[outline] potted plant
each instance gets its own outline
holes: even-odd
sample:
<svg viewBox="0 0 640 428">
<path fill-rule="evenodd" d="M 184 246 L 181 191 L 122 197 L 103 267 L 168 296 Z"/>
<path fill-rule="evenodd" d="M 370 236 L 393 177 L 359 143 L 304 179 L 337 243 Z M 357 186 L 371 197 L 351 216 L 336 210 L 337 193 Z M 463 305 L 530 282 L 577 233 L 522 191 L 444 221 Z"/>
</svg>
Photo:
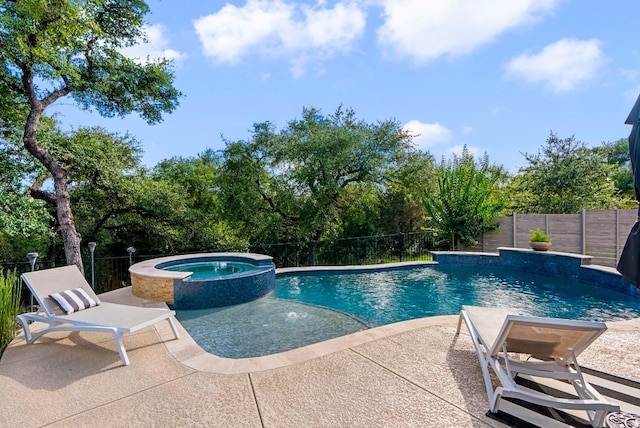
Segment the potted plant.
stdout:
<svg viewBox="0 0 640 428">
<path fill-rule="evenodd" d="M 530 244 L 531 248 L 535 251 L 547 251 L 551 247 L 550 234 L 546 233 L 539 228 L 534 229 L 530 231 Z"/>
</svg>

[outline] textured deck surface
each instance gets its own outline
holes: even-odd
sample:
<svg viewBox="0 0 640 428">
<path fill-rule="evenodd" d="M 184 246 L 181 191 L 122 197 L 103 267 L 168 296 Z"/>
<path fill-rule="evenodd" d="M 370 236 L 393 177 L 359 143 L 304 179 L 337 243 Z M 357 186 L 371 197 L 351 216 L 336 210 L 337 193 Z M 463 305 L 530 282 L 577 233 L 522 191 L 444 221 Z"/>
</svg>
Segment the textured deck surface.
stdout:
<svg viewBox="0 0 640 428">
<path fill-rule="evenodd" d="M 90 333 L 59 333 L 44 337 L 32 345 L 27 346 L 21 334 L 12 342 L 0 361 L 0 426 L 30 427 L 41 426 L 81 426 L 120 427 L 143 426 L 288 427 L 409 427 L 413 426 L 504 427 L 504 423 L 485 416 L 488 405 L 477 357 L 465 327 L 460 337 L 455 335 L 457 315 L 414 320 L 374 329 L 269 357 L 235 360 L 218 358 L 201 350 L 183 330 L 180 340 L 173 340 L 168 324 L 163 322 L 125 337 L 124 341 L 131 361 L 131 366 L 122 366 L 111 335 Z M 623 410 L 638 414 L 638 393 L 634 381 L 624 386 L 617 377 L 640 382 L 640 319 L 609 324 L 609 329 L 579 358 L 582 365 L 611 376 L 594 376 L 610 390 L 625 393 Z M 132 296 L 128 288 L 101 295 L 102 300 L 137 305 L 145 303 Z M 540 413 L 515 406 L 505 410 L 535 421 Z"/>
</svg>

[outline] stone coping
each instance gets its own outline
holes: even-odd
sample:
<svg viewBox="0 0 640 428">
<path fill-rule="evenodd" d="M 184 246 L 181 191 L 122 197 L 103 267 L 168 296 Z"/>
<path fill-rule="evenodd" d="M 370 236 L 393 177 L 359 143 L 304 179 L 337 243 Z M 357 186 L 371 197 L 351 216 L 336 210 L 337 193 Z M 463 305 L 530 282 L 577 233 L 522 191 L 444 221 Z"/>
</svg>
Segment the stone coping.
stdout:
<svg viewBox="0 0 640 428">
<path fill-rule="evenodd" d="M 502 247 L 498 247 L 498 253 L 490 252 L 453 251 L 432 251 L 432 254 L 437 255 L 447 255 L 460 256 L 475 257 L 479 256 L 488 257 L 500 257 L 500 251 L 516 252 L 521 253 L 525 253 L 551 257 L 552 256 L 559 256 L 577 259 L 579 259 L 583 265 L 590 263 L 594 256 L 586 255 L 548 250 L 550 251 L 536 251 L 532 249 L 526 248 Z"/>
<path fill-rule="evenodd" d="M 239 374 L 260 372 L 295 365 L 330 354 L 342 351 L 382 339 L 388 339 L 401 334 L 426 328 L 441 326 L 455 326 L 459 321 L 459 314 L 428 317 L 409 320 L 378 327 L 320 342 L 283 352 L 266 356 L 236 359 L 220 357 L 203 350 L 193 339 L 178 321 L 177 326 L 181 336 L 177 341 L 174 337 L 170 327 L 167 323 L 156 323 L 155 327 L 169 352 L 182 364 L 199 371 L 221 374 Z M 608 331 L 613 333 L 640 332 L 640 317 L 632 320 L 607 322 Z"/>
<path fill-rule="evenodd" d="M 457 322 L 458 315 L 445 315 L 404 321 L 374 328 L 279 353 L 258 357 L 234 359 L 221 357 L 210 353 L 202 349 L 178 321 L 177 327 L 181 336 L 179 340 L 175 340 L 169 325 L 165 323 L 157 323 L 155 327 L 164 342 L 167 349 L 180 363 L 199 371 L 223 374 L 235 374 L 259 372 L 290 366 L 377 340 L 394 336 L 403 333 L 427 327 L 442 325 L 451 325 Z"/>
<path fill-rule="evenodd" d="M 499 253 L 487 252 L 480 252 L 458 251 L 432 251 L 431 254 L 434 255 L 439 255 L 444 254 L 444 255 L 467 256 L 476 256 L 495 257 L 499 257 Z M 533 251 L 532 249 L 528 251 Z"/>
<path fill-rule="evenodd" d="M 175 340 L 168 323 L 159 323 L 155 326 L 169 352 L 181 363 L 196 370 L 221 374 L 234 374 L 260 372 L 293 365 L 381 339 L 388 338 L 404 333 L 429 327 L 458 324 L 459 314 L 437 316 L 407 320 L 362 331 L 279 353 L 258 357 L 235 359 L 222 357 L 209 353 L 200 347 L 179 322 L 176 322 L 182 338 Z M 368 265 L 299 267 L 276 269 L 277 274 L 313 272 L 351 272 L 409 268 L 423 266 L 438 265 L 438 262 L 425 261 Z M 640 317 L 632 320 L 608 322 L 606 323 L 611 331 L 640 331 Z M 439 252 L 449 254 L 498 256 L 494 253 Z M 610 268 L 591 265 L 587 267 L 610 272 Z M 580 258 L 589 256 L 572 255 Z M 524 248 L 523 251 L 534 252 Z M 557 253 L 563 255 L 568 253 Z"/>
<path fill-rule="evenodd" d="M 218 252 L 214 253 L 199 253 L 161 257 L 139 262 L 130 266 L 129 271 L 132 274 L 141 276 L 178 279 L 183 279 L 191 275 L 193 272 L 180 272 L 161 269 L 156 268 L 157 265 L 178 261 L 194 259 L 213 258 L 240 258 L 249 259 L 255 261 L 259 264 L 272 260 L 272 257 L 260 254 L 251 253 L 229 252 Z"/>
<path fill-rule="evenodd" d="M 534 253 L 538 255 L 547 256 L 559 256 L 573 258 L 581 260 L 583 265 L 586 264 L 590 264 L 594 256 L 574 253 L 559 252 L 551 250 L 547 251 L 536 251 L 532 249 L 525 248 L 503 247 L 498 247 L 498 251 L 522 252 L 523 253 Z"/>
<path fill-rule="evenodd" d="M 315 272 L 350 273 L 396 269 L 408 269 L 421 266 L 438 265 L 438 263 L 434 261 L 412 261 L 408 262 L 400 262 L 379 264 L 365 265 L 330 266 L 314 266 L 298 267 L 280 268 L 276 269 L 277 276 L 281 274 Z"/>
</svg>

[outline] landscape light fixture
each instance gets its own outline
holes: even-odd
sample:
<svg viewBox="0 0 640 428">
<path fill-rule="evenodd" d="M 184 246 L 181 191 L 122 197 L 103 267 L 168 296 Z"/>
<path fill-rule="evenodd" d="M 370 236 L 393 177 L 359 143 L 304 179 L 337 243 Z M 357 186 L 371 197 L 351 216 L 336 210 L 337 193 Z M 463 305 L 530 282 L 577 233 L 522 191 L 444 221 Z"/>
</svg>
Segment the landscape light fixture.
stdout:
<svg viewBox="0 0 640 428">
<path fill-rule="evenodd" d="M 131 246 L 126 249 L 127 253 L 128 251 L 129 256 L 130 266 L 132 265 L 132 259 L 133 255 L 136 251 L 136 248 L 132 246 Z"/>
<path fill-rule="evenodd" d="M 88 246 L 90 250 L 91 258 L 91 285 L 93 290 L 95 291 L 95 281 L 94 260 L 94 251 L 96 246 L 96 242 L 90 242 L 89 241 Z"/>
<path fill-rule="evenodd" d="M 38 254 L 37 252 L 31 252 L 27 254 L 27 256 L 29 260 L 31 272 L 35 271 L 35 265 Z M 31 293 L 30 300 L 30 311 L 33 312 L 33 293 Z"/>
</svg>

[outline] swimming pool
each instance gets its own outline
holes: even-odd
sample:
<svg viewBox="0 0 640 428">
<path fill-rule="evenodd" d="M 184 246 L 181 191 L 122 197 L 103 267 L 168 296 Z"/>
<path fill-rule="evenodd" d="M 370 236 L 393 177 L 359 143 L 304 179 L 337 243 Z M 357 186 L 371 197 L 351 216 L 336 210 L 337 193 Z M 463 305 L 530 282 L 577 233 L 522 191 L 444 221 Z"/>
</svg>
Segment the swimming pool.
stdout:
<svg viewBox="0 0 640 428">
<path fill-rule="evenodd" d="M 256 357 L 284 351 L 385 324 L 422 317 L 457 314 L 462 305 L 474 305 L 513 308 L 524 314 L 565 318 L 612 321 L 640 317 L 640 299 L 616 290 L 595 286 L 588 283 L 492 267 L 428 266 L 354 273 L 302 273 L 278 275 L 274 291 L 261 299 L 240 305 L 212 310 L 192 311 L 177 311 L 177 317 L 190 334 L 203 349 L 216 355 L 231 358 Z"/>
</svg>

